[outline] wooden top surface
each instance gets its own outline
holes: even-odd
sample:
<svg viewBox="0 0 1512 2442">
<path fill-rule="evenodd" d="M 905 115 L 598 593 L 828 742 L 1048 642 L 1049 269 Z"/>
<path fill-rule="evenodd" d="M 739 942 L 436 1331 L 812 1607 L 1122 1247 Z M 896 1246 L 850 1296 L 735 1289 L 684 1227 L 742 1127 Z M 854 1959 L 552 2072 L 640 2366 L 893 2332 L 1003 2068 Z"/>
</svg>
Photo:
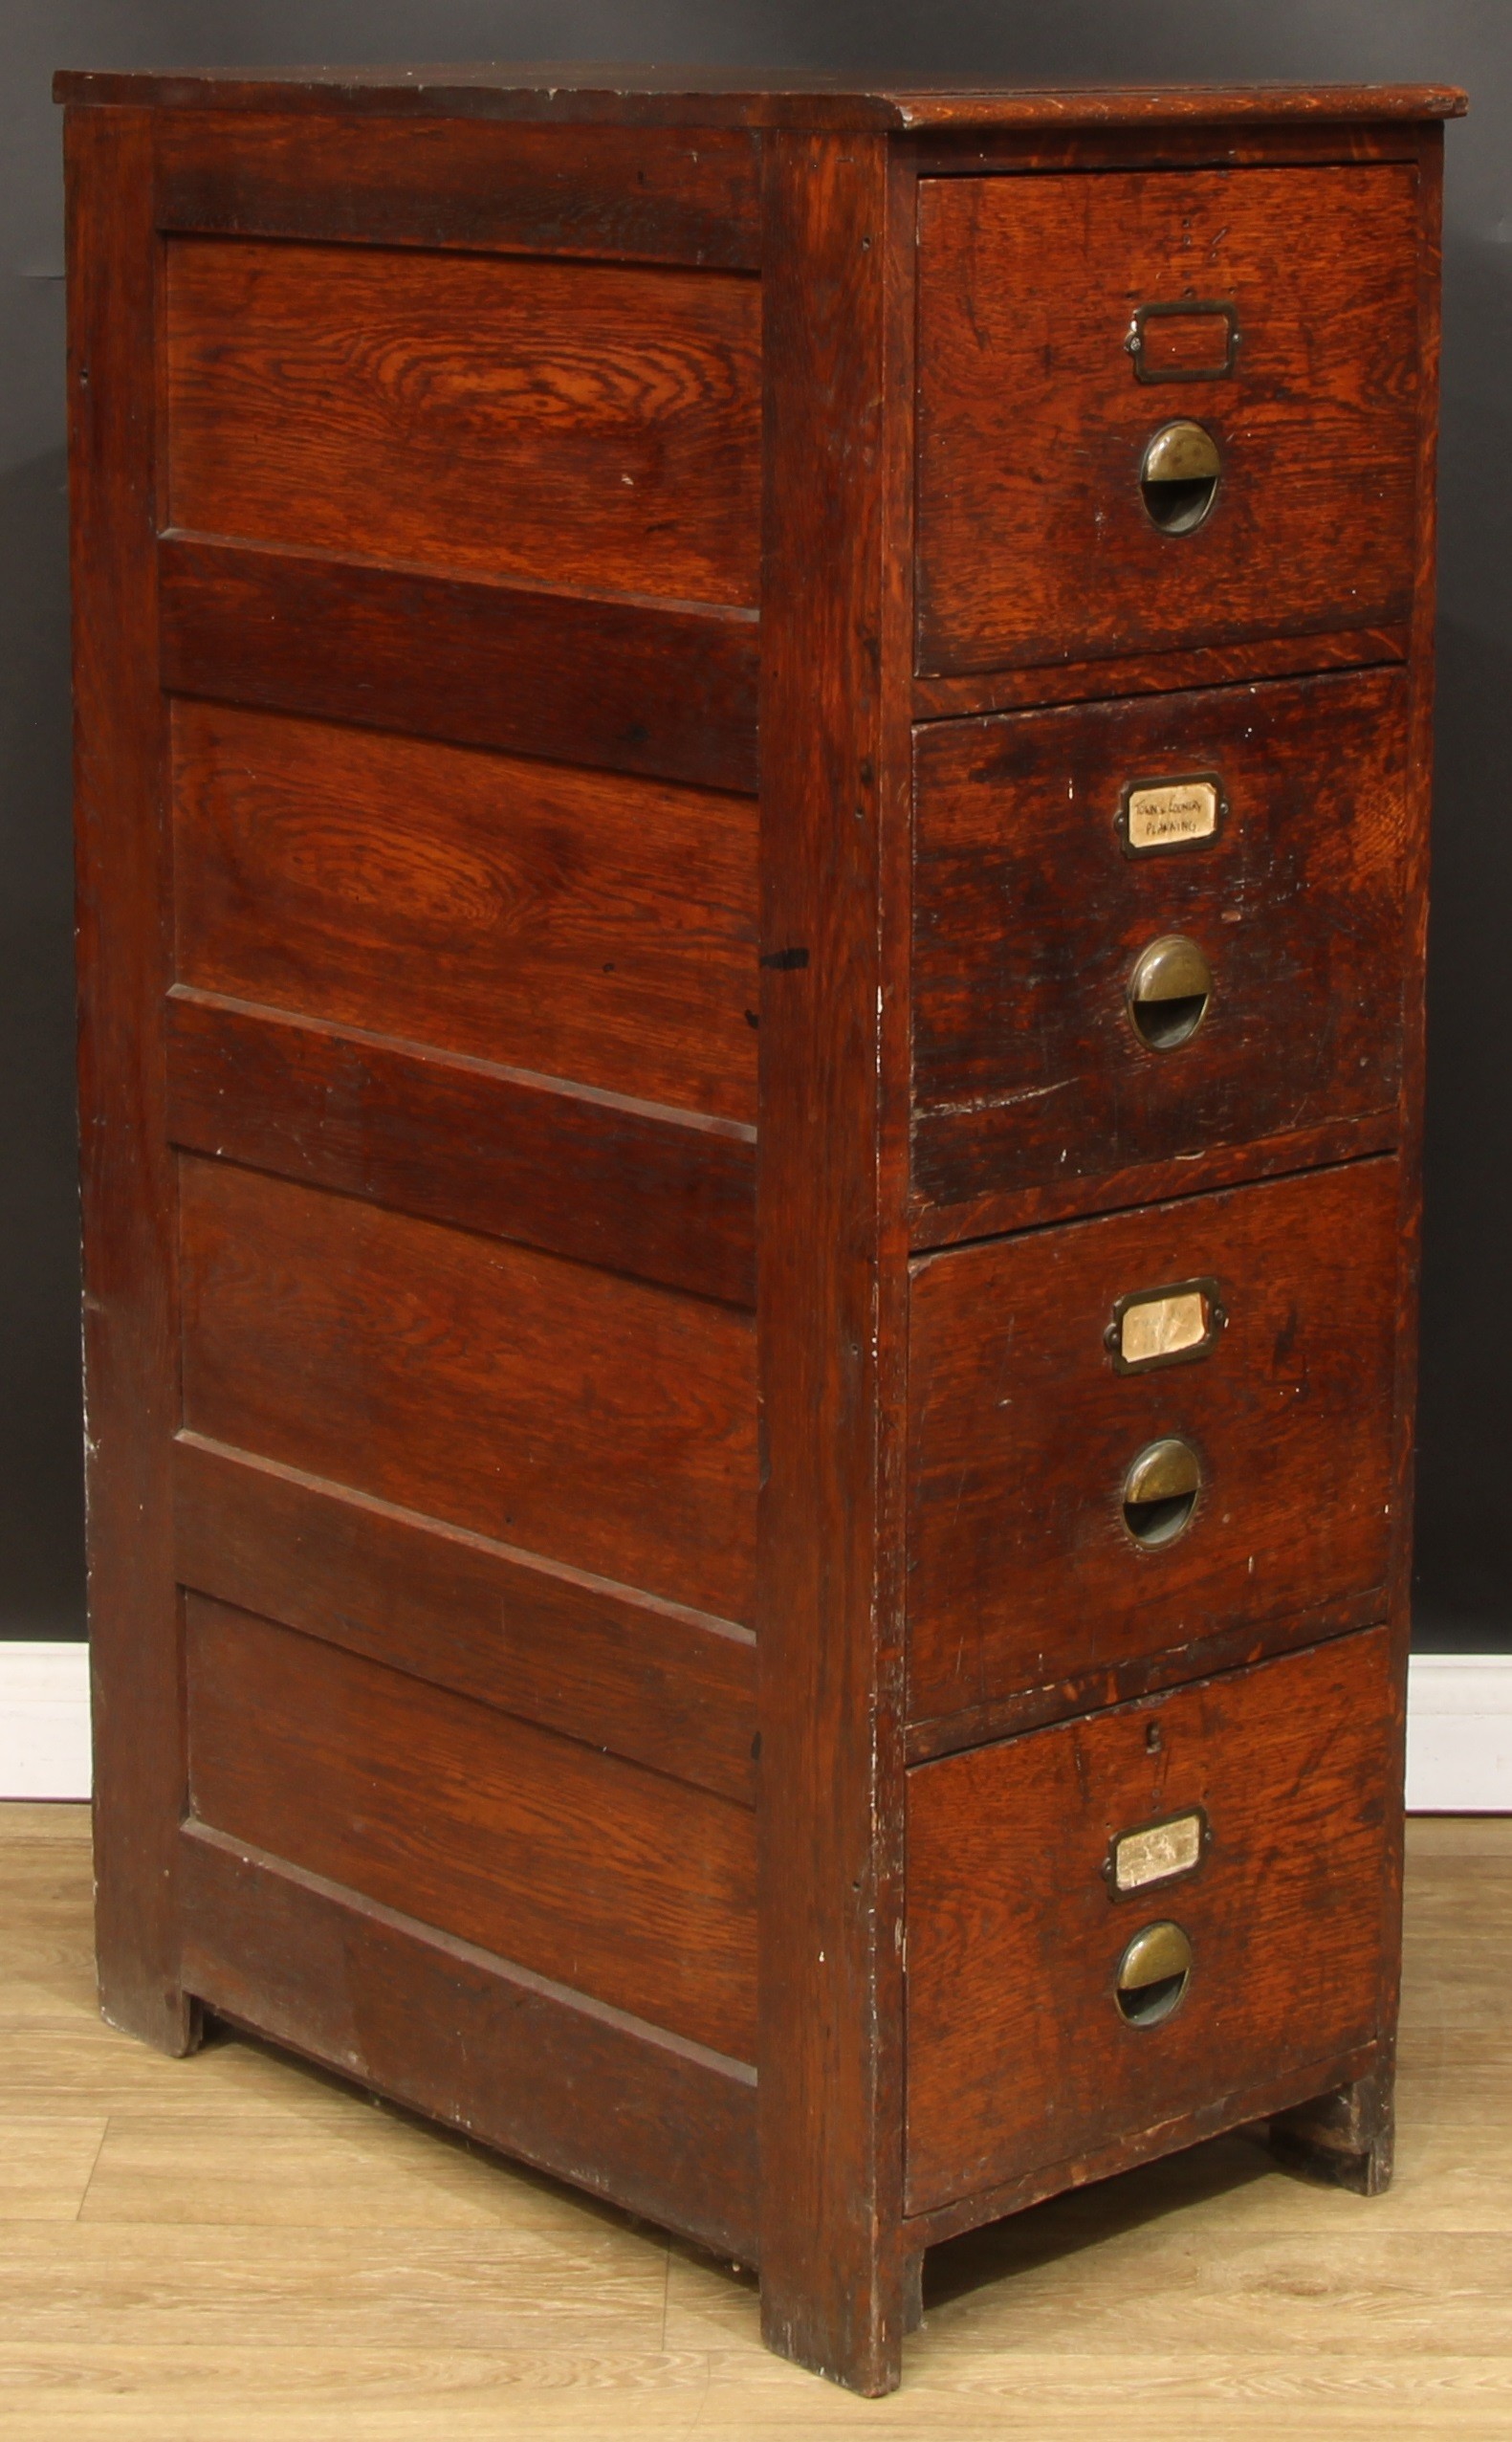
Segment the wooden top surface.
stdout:
<svg viewBox="0 0 1512 2442">
<path fill-rule="evenodd" d="M 504 63 L 136 73 L 60 71 L 55 78 L 55 99 L 62 102 L 227 110 L 401 113 L 509 120 L 706 125 L 793 125 L 953 130 L 1219 121 L 1435 119 L 1461 116 L 1468 104 L 1461 90 L 1439 85 L 1055 86 L 956 79 L 861 80 L 799 71 L 732 71 L 595 64 Z"/>
</svg>

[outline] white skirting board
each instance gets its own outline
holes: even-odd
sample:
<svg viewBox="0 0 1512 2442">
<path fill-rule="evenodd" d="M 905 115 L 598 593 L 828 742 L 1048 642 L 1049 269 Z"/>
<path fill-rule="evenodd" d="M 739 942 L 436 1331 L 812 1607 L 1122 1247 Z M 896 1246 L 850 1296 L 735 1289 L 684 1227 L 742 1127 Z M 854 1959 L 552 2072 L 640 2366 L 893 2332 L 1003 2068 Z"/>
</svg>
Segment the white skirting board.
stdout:
<svg viewBox="0 0 1512 2442">
<path fill-rule="evenodd" d="M 1410 1810 L 1424 1813 L 1512 1813 L 1512 1655 L 1429 1655 L 1413 1656 L 1410 1674 L 1407 1797 Z M 0 1642 L 0 1798 L 85 1800 L 90 1793 L 89 1701 L 86 1648 L 80 1643 Z"/>
</svg>

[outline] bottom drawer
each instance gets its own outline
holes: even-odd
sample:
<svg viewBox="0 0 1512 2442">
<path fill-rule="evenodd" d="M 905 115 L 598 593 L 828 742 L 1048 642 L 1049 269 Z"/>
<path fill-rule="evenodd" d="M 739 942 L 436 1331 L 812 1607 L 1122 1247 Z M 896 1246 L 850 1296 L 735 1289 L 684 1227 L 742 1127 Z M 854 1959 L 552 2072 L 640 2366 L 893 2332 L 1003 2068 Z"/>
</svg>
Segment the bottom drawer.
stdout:
<svg viewBox="0 0 1512 2442">
<path fill-rule="evenodd" d="M 1318 2065 L 1324 2070 L 1383 2031 L 1394 1988 L 1402 1720 L 1386 1629 L 1371 1629 L 1176 1691 L 914 1768 L 908 1776 L 908 2211 L 919 2213 L 990 2189 Z"/>
</svg>

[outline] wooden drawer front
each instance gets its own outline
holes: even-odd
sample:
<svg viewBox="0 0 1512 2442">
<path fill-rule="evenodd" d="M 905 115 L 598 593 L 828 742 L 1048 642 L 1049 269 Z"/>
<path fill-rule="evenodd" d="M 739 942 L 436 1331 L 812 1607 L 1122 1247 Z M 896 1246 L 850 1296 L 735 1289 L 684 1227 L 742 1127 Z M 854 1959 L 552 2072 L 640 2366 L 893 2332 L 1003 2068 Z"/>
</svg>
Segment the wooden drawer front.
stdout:
<svg viewBox="0 0 1512 2442">
<path fill-rule="evenodd" d="M 919 668 L 941 674 L 1400 620 L 1412 583 L 1418 338 L 1415 172 L 1388 165 L 927 180 L 920 185 Z M 1231 373 L 1215 379 L 1141 381 L 1126 342 L 1139 308 L 1186 300 L 1231 308 L 1239 332 Z M 1166 533 L 1147 514 L 1139 482 L 1147 443 L 1167 422 L 1191 418 L 1217 441 L 1223 469 L 1213 511 L 1195 532 Z M 1222 361 L 1223 316 L 1188 323 L 1153 317 L 1147 354 L 1209 365 Z"/>
<path fill-rule="evenodd" d="M 1386 1630 L 1374 1629 L 1171 1694 L 912 1769 L 908 1798 L 908 2209 L 917 2212 L 985 2191 L 1206 2107 L 1228 2106 L 1217 2125 L 1242 2118 L 1244 2094 L 1298 2077 L 1302 2099 L 1310 2063 L 1326 2072 L 1382 2030 L 1395 1905 L 1393 1816 L 1400 1800 L 1400 1712 Z M 1181 2004 L 1160 2024 L 1129 2024 L 1115 1998 L 1117 1965 L 1133 1935 L 1161 1920 L 1177 1923 L 1192 1942 L 1193 1967 Z M 1196 1868 L 1113 1897 L 1107 1866 L 1120 1835 L 1200 1808 L 1206 1848 Z"/>
<path fill-rule="evenodd" d="M 198 531 L 555 584 L 749 606 L 757 601 L 759 537 L 759 288 L 744 275 L 352 247 L 178 237 L 168 245 L 166 348 L 170 521 Z"/>
<path fill-rule="evenodd" d="M 918 733 L 913 989 L 916 1194 L 930 1205 L 949 1205 L 986 1192 L 1027 1189 L 1382 1111 L 1400 1089 L 1407 688 L 1402 671 L 1388 671 L 952 722 Z M 1127 994 L 1141 953 L 1168 935 L 1194 941 L 1212 970 L 1213 993 L 1198 1031 L 1175 1048 L 1151 1048 L 1134 1026 Z M 1198 822 L 1214 821 L 1211 836 L 1126 853 L 1129 793 L 1194 777 Z"/>
<path fill-rule="evenodd" d="M 1387 1571 L 1397 1270 L 1397 1161 L 1388 1157 L 1065 1226 L 934 1257 L 914 1267 L 909 1326 L 909 1710 L 916 1723 L 1182 1648 L 1234 1628 L 1296 1615 L 1354 1625 L 1370 1617 Z M 1228 1320 L 1184 1361 L 1120 1371 L 1106 1339 L 1122 1299 L 1206 1281 Z M 1138 1455 L 1166 1437 L 1185 1437 L 1198 1455 L 1203 1481 L 1186 1531 L 1155 1548 L 1136 1542 L 1124 1520 L 1125 1478 Z"/>
</svg>

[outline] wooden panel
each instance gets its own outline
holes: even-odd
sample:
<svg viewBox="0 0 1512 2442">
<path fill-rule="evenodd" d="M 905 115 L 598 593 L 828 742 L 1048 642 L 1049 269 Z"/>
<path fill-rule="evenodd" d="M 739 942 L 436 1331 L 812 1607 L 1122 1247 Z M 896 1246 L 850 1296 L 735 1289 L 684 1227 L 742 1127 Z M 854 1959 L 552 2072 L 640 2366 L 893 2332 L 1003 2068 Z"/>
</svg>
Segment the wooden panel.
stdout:
<svg viewBox="0 0 1512 2442">
<path fill-rule="evenodd" d="M 1354 1159 L 1398 1147 L 1402 1133 L 1400 1108 L 1395 1107 L 1362 1117 L 1176 1155 L 1168 1159 L 1065 1181 L 1048 1180 L 1027 1189 L 991 1190 L 959 1203 L 936 1207 L 921 1190 L 912 1199 L 914 1246 L 922 1250 L 1002 1235 L 1060 1220 L 1130 1208 Z"/>
<path fill-rule="evenodd" d="M 930 1204 L 1051 1185 L 1394 1108 L 1402 1073 L 1400 932 L 1405 873 L 1406 682 L 1398 671 L 1034 713 L 924 731 L 917 744 L 913 991 L 916 1194 Z M 1198 1034 L 1173 1051 L 1150 1051 L 1130 1022 L 1125 994 L 1139 953 L 1167 934 L 1194 940 L 1214 973 L 1213 998 Z M 1196 773 L 1213 774 L 1227 803 L 1215 838 L 1178 848 L 1128 856 L 1115 827 L 1125 788 Z"/>
<path fill-rule="evenodd" d="M 160 228 L 237 235 L 494 250 L 754 269 L 759 258 L 758 153 L 753 134 L 711 129 L 656 143 L 626 127 L 502 127 L 454 120 L 350 120 L 164 113 L 157 127 L 157 215 Z"/>
<path fill-rule="evenodd" d="M 742 275 L 432 253 L 178 237 L 167 248 L 165 363 L 170 440 L 169 521 L 183 528 L 589 589 L 753 606 L 758 594 L 759 286 Z"/>
<path fill-rule="evenodd" d="M 184 1156 L 181 1168 L 185 1424 L 213 1439 L 492 1537 L 736 1621 L 751 1616 L 756 1491 L 754 1335 L 749 1318 L 734 1309 L 223 1164 Z"/>
<path fill-rule="evenodd" d="M 752 1123 L 756 1117 L 756 817 L 751 800 L 670 786 L 642 778 L 487 754 L 376 731 L 334 727 L 209 703 L 178 703 L 173 716 L 177 970 L 181 980 L 231 996 L 491 1061 Z"/>
<path fill-rule="evenodd" d="M 102 2007 L 111 2020 L 167 2051 L 185 2052 L 197 2040 L 197 2013 L 179 1989 L 175 1832 L 185 1783 L 178 1617 L 172 1570 L 168 1437 L 175 1419 L 177 1333 L 172 1168 L 164 1130 L 163 998 L 168 976 L 162 706 L 155 684 L 155 408 L 152 351 L 156 299 L 149 121 L 131 113 L 69 119 L 67 135 L 72 525 L 78 1029 L 89 1595 L 95 1731 L 97 1925 Z"/>
<path fill-rule="evenodd" d="M 389 569 L 300 552 L 264 550 L 167 537 L 161 546 L 162 682 L 175 691 L 590 765 L 652 774 L 714 789 L 756 791 L 757 627 L 750 615 L 611 601 Z"/>
<path fill-rule="evenodd" d="M 1321 2071 L 1381 2030 L 1389 1925 L 1396 1899 L 1385 1863 L 1400 1717 L 1386 1631 L 1375 1630 L 1165 1697 L 914 1769 L 909 1777 L 909 2208 L 920 2211 L 1037 2168 L 1317 2063 Z M 1128 2023 L 1113 1995 L 1123 1947 L 1147 1923 L 1174 1919 L 1191 1938 L 1194 1959 L 1189 1989 L 1174 2014 L 1152 2027 Z M 1115 1835 L 1198 1806 L 1206 1810 L 1212 1841 L 1197 1871 L 1114 1900 L 1103 1871 Z"/>
<path fill-rule="evenodd" d="M 910 1334 L 910 1717 L 956 1715 L 994 1697 L 1192 1645 L 1231 1626 L 1301 1613 L 1348 1625 L 1353 1599 L 1380 1596 L 1389 1552 L 1397 1164 L 1383 1158 L 940 1255 L 915 1266 Z M 1204 1353 L 1185 1363 L 1120 1374 L 1104 1339 L 1122 1296 L 1211 1277 L 1229 1319 Z M 1122 1501 L 1126 1470 L 1144 1447 L 1168 1435 L 1186 1435 L 1201 1455 L 1205 1485 L 1187 1532 L 1159 1548 L 1143 1548 L 1125 1528 Z"/>
<path fill-rule="evenodd" d="M 755 1649 L 750 1632 L 479 1537 L 186 1435 L 175 1450 L 177 1567 L 182 1583 L 204 1593 L 741 1803 L 755 1803 Z"/>
<path fill-rule="evenodd" d="M 190 1806 L 203 1823 L 580 1991 L 742 2060 L 755 2058 L 755 1835 L 749 1811 L 196 1594 L 186 1596 Z"/>
<path fill-rule="evenodd" d="M 870 2394 L 896 2383 L 905 2310 L 901 2206 L 901 1456 L 906 1318 L 907 926 L 881 911 L 906 908 L 908 884 L 908 348 L 911 319 L 912 176 L 890 171 L 883 143 L 777 138 L 767 149 L 767 463 L 763 694 L 761 1078 L 758 1265 L 763 1436 L 760 1549 L 762 2315 L 768 2340 L 786 2354 Z"/>
<path fill-rule="evenodd" d="M 559 1090 L 545 1080 L 193 994 L 180 987 L 169 1003 L 169 1125 L 176 1143 L 417 1214 L 528 1243 L 555 1253 L 749 1307 L 755 1300 L 755 1132 L 729 1122 L 688 1123 L 664 1110 L 586 1091 Z"/>
<path fill-rule="evenodd" d="M 1027 668 L 915 678 L 911 694 L 918 720 L 975 717 L 999 711 L 1217 686 L 1406 661 L 1409 630 L 1403 623 L 1299 636 L 1262 637 L 1222 646 L 1196 646 L 1178 651 L 1107 657 L 1078 664 L 1056 662 Z"/>
<path fill-rule="evenodd" d="M 1219 643 L 1251 634 L 1366 626 L 1405 616 L 1412 588 L 1417 387 L 1416 197 L 1412 167 L 1339 167 L 931 180 L 921 183 L 919 655 L 922 670 L 944 671 Z M 1124 345 L 1134 308 L 1194 294 L 1236 306 L 1242 337 L 1232 377 L 1194 385 L 1141 384 Z M 1212 514 L 1195 533 L 1166 534 L 1145 513 L 1138 475 L 1149 435 L 1174 417 L 1196 417 L 1217 439 L 1225 469 Z"/>
<path fill-rule="evenodd" d="M 190 1823 L 183 1838 L 187 1969 L 194 1990 L 218 2011 L 331 2065 L 341 2074 L 641 2214 L 749 2262 L 755 2254 L 756 2133 L 754 2076 L 692 2044 L 603 2006 L 318 1878 Z"/>
</svg>

